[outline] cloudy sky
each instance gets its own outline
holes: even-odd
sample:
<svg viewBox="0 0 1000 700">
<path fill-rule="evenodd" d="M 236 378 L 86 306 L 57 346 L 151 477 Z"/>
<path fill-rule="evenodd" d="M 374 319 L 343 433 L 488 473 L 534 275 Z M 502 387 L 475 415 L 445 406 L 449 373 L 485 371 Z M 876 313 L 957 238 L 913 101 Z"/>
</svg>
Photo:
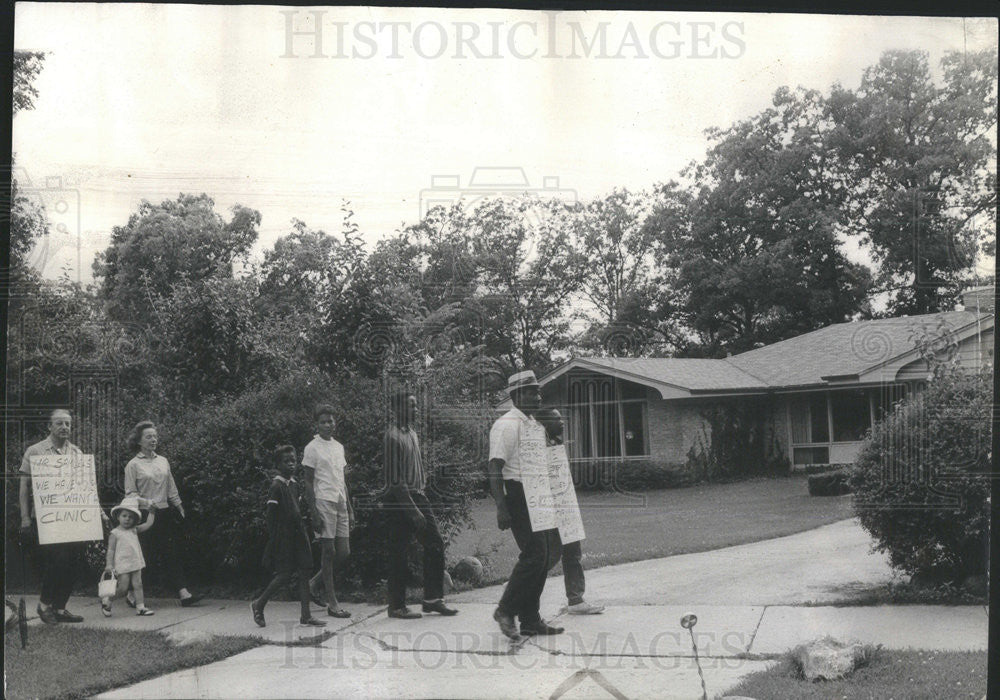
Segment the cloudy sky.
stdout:
<svg viewBox="0 0 1000 700">
<path fill-rule="evenodd" d="M 364 8 L 319 8 L 17 3 L 15 48 L 47 52 L 34 110 L 15 116 L 14 142 L 19 178 L 29 181 L 64 236 L 51 244 L 44 273 L 51 277 L 64 265 L 87 280 L 94 253 L 107 245 L 112 226 L 124 224 L 141 199 L 160 201 L 182 192 L 209 193 L 223 212 L 236 202 L 258 209 L 264 215 L 258 252 L 289 231 L 293 216 L 328 231 L 339 230 L 341 200 L 350 200 L 365 238 L 371 242 L 420 217 L 421 203 L 458 196 L 478 167 L 477 183 L 489 186 L 523 176 L 529 187 L 557 189 L 561 197 L 591 198 L 618 186 L 641 188 L 676 177 L 685 164 L 705 153 L 705 128 L 725 125 L 766 108 L 775 89 L 783 85 L 828 89 L 835 81 L 852 88 L 884 49 L 925 49 L 934 63 L 948 50 L 977 50 L 998 45 L 996 19 L 855 17 L 814 15 L 570 12 Z M 80 231 L 80 265 L 72 240 Z"/>
</svg>

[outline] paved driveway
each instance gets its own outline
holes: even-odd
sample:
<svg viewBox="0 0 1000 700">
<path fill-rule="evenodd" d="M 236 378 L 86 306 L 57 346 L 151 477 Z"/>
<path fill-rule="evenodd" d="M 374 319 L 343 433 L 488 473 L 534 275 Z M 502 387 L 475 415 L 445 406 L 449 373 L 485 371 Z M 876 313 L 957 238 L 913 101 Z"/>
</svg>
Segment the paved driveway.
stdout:
<svg viewBox="0 0 1000 700">
<path fill-rule="evenodd" d="M 853 518 L 790 536 L 711 551 L 617 565 L 586 571 L 587 599 L 611 604 L 651 605 L 799 605 L 809 603 L 832 603 L 850 600 L 851 592 L 894 580 L 885 555 L 870 553 L 871 539 Z M 451 596 L 454 602 L 497 602 L 503 586 L 494 586 Z M 548 579 L 542 605 L 548 610 L 566 603 L 562 577 Z"/>
</svg>

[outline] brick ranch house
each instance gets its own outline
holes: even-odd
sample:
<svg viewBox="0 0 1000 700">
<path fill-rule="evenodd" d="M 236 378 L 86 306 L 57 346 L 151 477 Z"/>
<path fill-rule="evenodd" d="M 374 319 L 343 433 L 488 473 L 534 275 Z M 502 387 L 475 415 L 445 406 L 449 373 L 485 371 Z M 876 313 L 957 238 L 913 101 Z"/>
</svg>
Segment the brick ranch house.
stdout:
<svg viewBox="0 0 1000 700">
<path fill-rule="evenodd" d="M 778 450 L 783 451 L 794 469 L 854 462 L 865 434 L 883 412 L 909 392 L 918 391 L 928 378 L 927 353 L 956 358 L 964 367 L 976 369 L 992 361 L 994 337 L 994 288 L 980 287 L 963 293 L 963 304 L 951 312 L 837 324 L 767 346 L 722 359 L 589 357 L 571 359 L 539 379 L 544 404 L 560 408 L 567 419 L 569 452 L 574 461 L 609 460 L 683 464 L 709 426 L 703 414 L 713 403 L 745 397 L 767 397 L 768 414 L 762 418 Z"/>
</svg>

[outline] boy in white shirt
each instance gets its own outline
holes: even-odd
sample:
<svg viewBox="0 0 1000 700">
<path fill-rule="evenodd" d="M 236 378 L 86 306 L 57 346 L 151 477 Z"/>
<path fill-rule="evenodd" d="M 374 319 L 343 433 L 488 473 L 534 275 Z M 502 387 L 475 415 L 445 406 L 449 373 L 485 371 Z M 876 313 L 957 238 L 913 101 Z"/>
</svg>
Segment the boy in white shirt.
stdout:
<svg viewBox="0 0 1000 700">
<path fill-rule="evenodd" d="M 314 602 L 326 606 L 328 615 L 339 618 L 350 618 L 350 613 L 340 607 L 334 588 L 335 569 L 344 565 L 350 556 L 349 533 L 354 516 L 344 476 L 346 462 L 343 445 L 332 438 L 336 426 L 333 407 L 325 404 L 317 407 L 314 413 L 318 432 L 304 450 L 302 464 L 304 471 L 306 497 L 311 509 L 313 527 L 317 530 L 321 548 L 321 569 L 309 583 Z M 322 600 L 315 591 L 322 585 L 327 600 Z"/>
</svg>

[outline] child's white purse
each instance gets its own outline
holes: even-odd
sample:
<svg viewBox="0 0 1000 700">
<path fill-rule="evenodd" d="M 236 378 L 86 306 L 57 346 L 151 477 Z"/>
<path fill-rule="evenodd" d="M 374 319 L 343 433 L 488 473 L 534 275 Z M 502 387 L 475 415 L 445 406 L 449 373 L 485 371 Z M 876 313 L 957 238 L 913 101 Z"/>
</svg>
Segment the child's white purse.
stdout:
<svg viewBox="0 0 1000 700">
<path fill-rule="evenodd" d="M 98 588 L 98 597 L 102 598 L 115 596 L 117 586 L 117 579 L 113 571 L 109 572 L 106 570 L 99 581 Z"/>
</svg>

